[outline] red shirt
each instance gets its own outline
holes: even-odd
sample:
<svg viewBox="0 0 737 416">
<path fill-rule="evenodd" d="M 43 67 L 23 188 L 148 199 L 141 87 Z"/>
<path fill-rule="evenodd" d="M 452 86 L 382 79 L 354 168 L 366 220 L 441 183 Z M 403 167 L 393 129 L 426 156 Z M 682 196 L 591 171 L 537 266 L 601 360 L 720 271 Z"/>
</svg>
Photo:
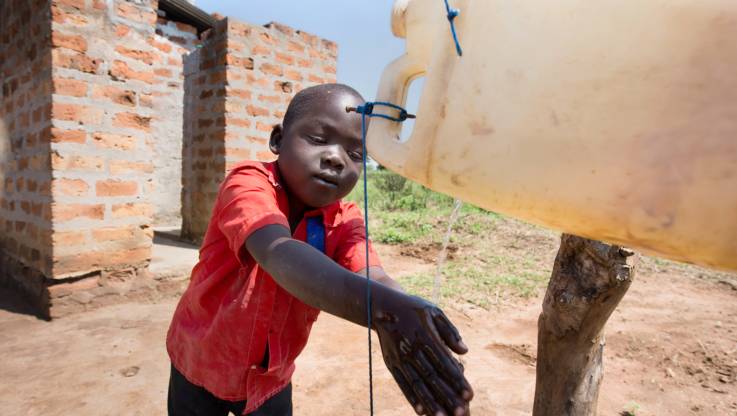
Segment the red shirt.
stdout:
<svg viewBox="0 0 737 416">
<path fill-rule="evenodd" d="M 252 412 L 266 400 L 282 390 L 289 383 L 295 368 L 294 361 L 306 344 L 311 327 L 320 311 L 305 304 L 284 290 L 249 256 L 241 262 L 237 254 L 251 233 L 267 225 L 280 224 L 288 228 L 288 196 L 279 181 L 276 163 L 245 162 L 236 166 L 221 185 L 210 222 L 199 255 L 199 261 L 193 269 L 190 282 L 175 311 L 167 336 L 167 350 L 175 368 L 194 384 L 203 387 L 219 398 L 231 401 L 248 400 L 243 414 Z M 326 207 L 307 212 L 304 217 L 322 215 L 325 228 L 325 254 L 342 266 L 354 272 L 366 269 L 365 254 L 366 239 L 361 211 L 355 204 L 338 201 Z M 303 218 L 292 235 L 296 240 L 306 241 L 306 222 Z M 268 344 L 269 351 L 268 369 L 260 367 Z M 371 266 L 379 266 L 377 255 L 371 250 Z"/>
</svg>

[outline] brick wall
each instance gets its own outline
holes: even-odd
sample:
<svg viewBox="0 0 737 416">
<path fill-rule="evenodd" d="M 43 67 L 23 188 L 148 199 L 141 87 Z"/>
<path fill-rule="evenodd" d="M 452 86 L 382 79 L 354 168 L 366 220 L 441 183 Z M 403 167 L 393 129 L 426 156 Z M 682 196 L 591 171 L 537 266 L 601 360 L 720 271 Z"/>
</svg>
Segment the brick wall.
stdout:
<svg viewBox="0 0 737 416">
<path fill-rule="evenodd" d="M 52 255 L 51 251 L 50 188 L 51 171 L 49 166 L 51 90 L 50 6 L 46 0 L 2 0 L 0 4 L 0 83 L 2 90 L 0 113 L 0 284 L 16 286 L 37 302 L 44 302 L 44 276 L 50 269 Z"/>
<path fill-rule="evenodd" d="M 273 125 L 281 121 L 288 103 L 296 92 L 308 86 L 336 81 L 337 44 L 274 22 L 263 26 L 247 24 L 229 18 L 220 21 L 211 31 L 201 49 L 185 57 L 185 148 L 184 155 L 182 229 L 183 236 L 197 241 L 204 235 L 218 187 L 228 170 L 236 163 L 243 160 L 272 160 L 273 156 L 268 149 L 268 139 Z"/>
<path fill-rule="evenodd" d="M 56 278 L 82 274 L 98 270 L 145 267 L 150 258 L 153 219 L 157 206 L 165 208 L 158 214 L 168 221 L 179 216 L 168 201 L 178 201 L 182 126 L 182 55 L 195 45 L 196 31 L 185 25 L 174 25 L 156 18 L 157 1 L 52 0 L 52 144 L 52 211 L 54 252 L 51 275 Z"/>
<path fill-rule="evenodd" d="M 260 26 L 224 19 L 208 34 L 203 48 L 194 28 L 158 16 L 156 0 L 1 0 L 0 5 L 0 195 L 0 284 L 9 284 L 30 295 L 42 312 L 57 316 L 87 307 L 90 300 L 128 293 L 148 284 L 145 271 L 150 260 L 154 224 L 176 225 L 182 214 L 184 234 L 196 239 L 204 233 L 219 183 L 233 164 L 244 159 L 271 160 L 267 144 L 271 126 L 279 122 L 292 95 L 308 85 L 335 81 L 336 44 L 279 24 Z"/>
</svg>

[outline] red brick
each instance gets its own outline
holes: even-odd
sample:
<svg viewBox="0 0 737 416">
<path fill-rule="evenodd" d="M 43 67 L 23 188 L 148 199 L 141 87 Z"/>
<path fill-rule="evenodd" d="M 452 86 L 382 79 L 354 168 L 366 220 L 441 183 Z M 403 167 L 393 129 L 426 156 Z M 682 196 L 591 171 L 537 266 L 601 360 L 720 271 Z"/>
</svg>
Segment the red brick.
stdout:
<svg viewBox="0 0 737 416">
<path fill-rule="evenodd" d="M 225 82 L 226 78 L 226 73 L 223 71 L 218 71 L 220 72 L 211 73 L 208 78 L 208 83 L 213 84 L 220 84 Z"/>
<path fill-rule="evenodd" d="M 232 148 L 227 148 L 226 151 L 226 156 L 234 158 L 240 160 L 247 160 L 252 158 L 252 154 L 250 149 Z"/>
<path fill-rule="evenodd" d="M 308 81 L 315 83 L 324 83 L 325 81 L 324 79 L 313 74 L 309 74 L 308 77 Z"/>
<path fill-rule="evenodd" d="M 80 124 L 90 125 L 91 124 L 101 124 L 104 113 L 103 109 L 97 108 L 76 104 L 66 104 L 55 102 L 53 102 L 52 113 L 52 118 L 59 120 L 76 121 Z"/>
<path fill-rule="evenodd" d="M 52 169 L 60 171 L 84 171 L 101 172 L 104 168 L 104 160 L 99 157 L 73 156 L 62 156 L 55 152 L 51 157 L 51 163 Z"/>
<path fill-rule="evenodd" d="M 313 66 L 313 62 L 311 60 L 302 58 L 298 60 L 298 65 L 303 68 L 310 68 Z"/>
<path fill-rule="evenodd" d="M 146 51 L 143 51 L 139 49 L 133 49 L 120 45 L 119 45 L 114 49 L 122 55 L 130 58 L 136 60 L 143 62 L 149 65 L 159 61 L 159 59 L 155 53 Z"/>
<path fill-rule="evenodd" d="M 123 204 L 114 204 L 112 207 L 112 218 L 133 217 L 139 216 L 146 217 L 150 217 L 153 210 L 151 204 L 139 203 L 127 203 Z"/>
<path fill-rule="evenodd" d="M 36 171 L 43 171 L 47 170 L 50 165 L 50 160 L 47 154 L 39 154 L 30 158 L 30 166 L 31 170 Z"/>
<path fill-rule="evenodd" d="M 86 239 L 86 233 L 79 231 L 67 231 L 65 232 L 55 231 L 51 233 L 52 245 L 65 246 L 70 246 L 81 245 L 85 243 Z"/>
<path fill-rule="evenodd" d="M 161 51 L 166 53 L 170 53 L 172 51 L 172 47 L 170 43 L 157 41 L 154 37 L 149 37 L 147 40 L 148 44 L 155 48 L 159 49 Z"/>
<path fill-rule="evenodd" d="M 282 64 L 292 65 L 294 64 L 295 58 L 292 56 L 284 53 L 276 52 L 275 57 L 277 62 L 284 63 Z"/>
<path fill-rule="evenodd" d="M 82 97 L 87 94 L 87 83 L 83 81 L 73 79 L 53 78 L 53 92 L 60 95 Z"/>
<path fill-rule="evenodd" d="M 249 100 L 251 99 L 252 95 L 251 91 L 247 90 L 240 89 L 228 87 L 226 90 L 226 95 L 230 97 L 236 97 L 244 99 Z"/>
<path fill-rule="evenodd" d="M 258 96 L 260 102 L 266 102 L 272 104 L 278 104 L 282 101 L 280 96 L 271 96 L 263 95 L 263 94 Z"/>
<path fill-rule="evenodd" d="M 323 71 L 329 74 L 336 74 L 337 72 L 336 67 L 332 65 L 327 65 L 323 66 Z"/>
<path fill-rule="evenodd" d="M 76 218 L 87 218 L 97 220 L 102 220 L 104 217 L 104 204 L 67 204 L 53 203 L 51 211 L 54 221 L 59 222 L 64 222 Z"/>
<path fill-rule="evenodd" d="M 269 162 L 267 161 L 272 161 L 277 158 L 274 154 L 269 151 L 260 151 L 256 153 L 256 160 Z"/>
<path fill-rule="evenodd" d="M 125 112 L 116 114 L 113 120 L 113 127 L 128 128 L 136 129 L 148 132 L 150 128 L 151 117 L 146 116 L 142 116 L 138 114 Z"/>
<path fill-rule="evenodd" d="M 86 16 L 80 13 L 68 13 L 55 2 L 53 3 L 51 8 L 52 16 L 53 21 L 57 23 L 69 23 L 73 25 L 78 27 L 85 26 L 88 22 Z"/>
<path fill-rule="evenodd" d="M 92 230 L 93 239 L 98 242 L 103 242 L 119 240 L 132 240 L 136 238 L 136 230 L 139 227 L 129 226 L 123 227 L 107 227 Z"/>
<path fill-rule="evenodd" d="M 130 150 L 135 148 L 136 140 L 135 138 L 130 136 L 99 132 L 95 132 L 93 136 L 94 142 L 98 147 L 119 149 L 122 150 Z"/>
<path fill-rule="evenodd" d="M 116 37 L 121 38 L 127 35 L 130 31 L 130 26 L 120 24 L 115 26 L 116 32 Z"/>
<path fill-rule="evenodd" d="M 256 121 L 256 129 L 259 131 L 266 132 L 270 133 L 272 131 L 273 127 L 272 125 L 258 121 L 257 123 Z"/>
<path fill-rule="evenodd" d="M 246 140 L 249 142 L 260 145 L 266 145 L 268 140 L 264 137 L 246 136 Z"/>
<path fill-rule="evenodd" d="M 238 57 L 228 54 L 226 57 L 226 64 L 228 65 L 246 69 L 250 70 L 254 68 L 254 63 L 253 59 L 249 57 L 245 58 Z"/>
<path fill-rule="evenodd" d="M 171 70 L 164 68 L 159 68 L 154 70 L 154 74 L 161 77 L 170 78 L 173 76 Z"/>
<path fill-rule="evenodd" d="M 72 69 L 88 73 L 96 73 L 99 67 L 101 61 L 97 59 L 93 59 L 83 54 L 75 52 L 66 52 L 56 49 L 52 50 L 52 66 Z"/>
<path fill-rule="evenodd" d="M 300 53 L 304 52 L 305 48 L 304 46 L 294 41 L 289 41 L 287 45 L 287 50 L 294 52 L 298 52 Z"/>
<path fill-rule="evenodd" d="M 306 32 L 298 31 L 299 34 L 303 41 L 307 44 L 312 46 L 316 46 L 318 42 L 319 38 L 317 36 L 310 34 Z"/>
<path fill-rule="evenodd" d="M 283 69 L 281 66 L 272 64 L 270 63 L 263 63 L 260 67 L 261 71 L 265 72 L 265 73 L 277 76 L 282 76 L 283 74 Z"/>
<path fill-rule="evenodd" d="M 126 19 L 144 23 L 155 24 L 157 17 L 155 10 L 139 7 L 127 2 L 118 2 L 116 11 L 118 16 Z"/>
<path fill-rule="evenodd" d="M 214 123 L 215 122 L 211 119 L 199 119 L 198 122 L 198 128 L 206 128 L 212 126 Z"/>
<path fill-rule="evenodd" d="M 294 81 L 301 81 L 304 79 L 303 78 L 302 74 L 297 71 L 293 70 L 287 70 L 284 75 L 287 78 Z"/>
<path fill-rule="evenodd" d="M 86 139 L 86 135 L 85 131 L 79 130 L 65 130 L 57 128 L 51 128 L 51 142 L 63 142 L 84 143 Z"/>
<path fill-rule="evenodd" d="M 111 160 L 109 165 L 110 173 L 114 175 L 128 173 L 152 173 L 154 169 L 153 164 L 149 162 L 139 162 L 119 160 Z"/>
<path fill-rule="evenodd" d="M 260 116 L 268 116 L 269 114 L 269 110 L 268 108 L 258 107 L 254 105 L 250 105 L 246 106 L 246 111 L 251 115 L 255 117 Z"/>
<path fill-rule="evenodd" d="M 126 63 L 122 61 L 117 60 L 113 62 L 113 63 L 108 73 L 115 79 L 139 80 L 150 84 L 154 83 L 154 76 L 153 72 L 143 71 L 136 71 L 130 68 Z"/>
<path fill-rule="evenodd" d="M 105 98 L 110 100 L 115 103 L 131 107 L 135 107 L 136 103 L 136 93 L 133 91 L 120 88 L 113 86 L 93 85 L 92 98 Z"/>
<path fill-rule="evenodd" d="M 87 51 L 87 42 L 82 36 L 76 35 L 68 35 L 60 33 L 57 31 L 52 31 L 52 47 L 61 47 L 77 51 L 83 53 Z"/>
<path fill-rule="evenodd" d="M 73 179 L 59 178 L 52 180 L 52 192 L 56 194 L 71 196 L 84 196 L 88 193 L 89 187 L 87 183 L 83 180 L 77 179 Z"/>
<path fill-rule="evenodd" d="M 138 184 L 134 181 L 124 181 L 109 179 L 111 180 L 97 181 L 95 187 L 97 196 L 135 196 L 138 192 Z"/>
<path fill-rule="evenodd" d="M 227 118 L 226 119 L 226 124 L 241 127 L 247 127 L 245 128 L 251 127 L 251 123 L 250 120 L 237 118 L 235 117 L 229 117 Z"/>
<path fill-rule="evenodd" d="M 271 54 L 272 50 L 272 49 L 266 47 L 261 45 L 256 45 L 252 48 L 251 53 L 255 55 L 267 56 Z"/>
<path fill-rule="evenodd" d="M 85 0 L 53 0 L 54 5 L 59 5 L 68 6 L 76 8 L 80 10 L 84 10 L 85 8 Z"/>
<path fill-rule="evenodd" d="M 257 85 L 261 87 L 267 88 L 269 84 L 269 78 L 265 77 L 261 77 L 259 78 L 255 77 L 252 73 L 248 73 L 247 78 L 249 84 L 253 84 Z"/>
</svg>

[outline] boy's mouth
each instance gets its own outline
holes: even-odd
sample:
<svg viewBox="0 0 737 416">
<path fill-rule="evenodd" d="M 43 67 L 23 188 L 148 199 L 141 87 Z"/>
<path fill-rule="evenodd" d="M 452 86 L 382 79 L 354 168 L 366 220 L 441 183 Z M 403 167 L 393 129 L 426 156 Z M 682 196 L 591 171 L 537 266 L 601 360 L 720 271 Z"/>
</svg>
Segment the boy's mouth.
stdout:
<svg viewBox="0 0 737 416">
<path fill-rule="evenodd" d="M 338 180 L 336 176 L 325 174 L 318 174 L 314 175 L 314 177 L 317 181 L 318 182 L 326 186 L 333 187 L 335 188 L 338 187 Z"/>
</svg>

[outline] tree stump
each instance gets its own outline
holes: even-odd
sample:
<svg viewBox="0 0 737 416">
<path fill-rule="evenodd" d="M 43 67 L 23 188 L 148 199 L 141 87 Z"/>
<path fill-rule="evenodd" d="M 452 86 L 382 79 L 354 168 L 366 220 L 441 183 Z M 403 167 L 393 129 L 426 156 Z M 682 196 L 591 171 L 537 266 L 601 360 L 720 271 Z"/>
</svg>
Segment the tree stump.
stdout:
<svg viewBox="0 0 737 416">
<path fill-rule="evenodd" d="M 563 233 L 538 323 L 538 347 L 536 385 L 533 416 L 572 416 L 595 415 L 602 376 L 602 358 L 605 341 L 603 329 L 606 322 L 628 289 L 634 277 L 637 258 L 632 250 Z"/>
</svg>

